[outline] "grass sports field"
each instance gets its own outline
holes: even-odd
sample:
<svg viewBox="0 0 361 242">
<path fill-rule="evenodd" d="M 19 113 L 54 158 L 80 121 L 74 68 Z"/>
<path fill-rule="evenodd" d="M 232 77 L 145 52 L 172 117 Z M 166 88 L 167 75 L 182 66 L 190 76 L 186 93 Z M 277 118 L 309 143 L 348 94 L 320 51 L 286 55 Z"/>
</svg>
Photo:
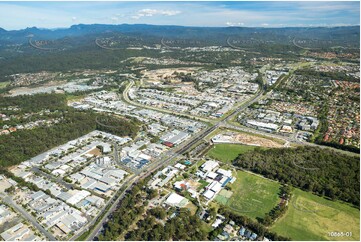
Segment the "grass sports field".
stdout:
<svg viewBox="0 0 361 242">
<path fill-rule="evenodd" d="M 258 146 L 250 146 L 238 144 L 216 144 L 215 146 L 208 151 L 207 155 L 212 158 L 223 162 L 230 162 L 234 160 L 238 155 L 246 152 L 252 150 L 253 150 Z"/>
<path fill-rule="evenodd" d="M 0 89 L 4 88 L 11 82 L 9 81 L 5 82 L 0 82 Z"/>
<path fill-rule="evenodd" d="M 330 201 L 307 192 L 302 191 L 298 189 L 294 189 L 293 193 L 293 197 L 289 203 L 289 207 L 285 215 L 272 226 L 271 230 L 281 235 L 289 237 L 293 240 L 355 240 L 359 241 L 360 237 L 360 213 L 358 209 L 352 207 L 347 204 L 336 201 Z M 352 236 L 348 237 L 347 236 L 335 237 L 329 236 L 328 232 L 352 232 Z"/>
<path fill-rule="evenodd" d="M 229 199 L 232 195 L 233 193 L 232 191 L 228 191 L 224 189 L 222 189 L 219 194 L 215 197 L 215 201 L 216 201 L 221 204 L 224 205 L 226 205 Z"/>
<path fill-rule="evenodd" d="M 262 217 L 278 204 L 280 200 L 278 196 L 279 188 L 280 187 L 279 183 L 271 181 L 262 177 L 245 172 L 241 171 L 237 171 L 236 181 L 231 185 L 232 196 L 230 197 L 225 205 L 230 208 L 234 212 L 255 219 L 258 217 Z M 222 198 L 216 198 L 216 202 L 217 200 L 221 203 L 226 199 Z"/>
</svg>

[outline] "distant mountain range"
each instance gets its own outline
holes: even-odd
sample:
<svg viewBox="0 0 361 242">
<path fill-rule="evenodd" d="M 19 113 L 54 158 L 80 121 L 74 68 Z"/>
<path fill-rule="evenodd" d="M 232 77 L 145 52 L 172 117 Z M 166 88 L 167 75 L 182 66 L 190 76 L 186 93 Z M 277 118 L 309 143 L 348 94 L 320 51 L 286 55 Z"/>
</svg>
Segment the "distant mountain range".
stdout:
<svg viewBox="0 0 361 242">
<path fill-rule="evenodd" d="M 232 60 L 237 60 L 239 52 L 228 53 L 227 58 L 220 57 L 217 59 L 212 51 L 200 53 L 204 57 L 196 59 L 194 54 L 182 52 L 183 48 L 194 47 L 220 46 L 248 51 L 247 58 L 258 56 L 296 58 L 305 50 L 320 51 L 335 51 L 345 53 L 358 53 L 360 46 L 360 26 L 325 28 L 327 27 L 303 28 L 291 27 L 281 28 L 216 27 L 195 27 L 147 25 L 143 24 L 133 25 L 126 24 L 115 25 L 94 24 L 90 25 L 80 24 L 61 29 L 41 29 L 34 27 L 18 30 L 8 31 L 0 28 L 0 82 L 8 80 L 5 76 L 16 73 L 36 72 L 45 70 L 52 71 L 65 71 L 79 69 L 121 68 L 128 69 L 126 59 L 135 56 L 143 56 L 155 58 L 163 57 L 191 61 L 203 61 L 217 66 L 232 64 Z M 162 51 L 174 47 L 180 51 Z"/>
<path fill-rule="evenodd" d="M 258 37 L 268 39 L 278 40 L 293 38 L 295 37 L 305 39 L 329 39 L 346 41 L 359 43 L 360 35 L 360 26 L 334 27 L 316 27 L 312 28 L 300 27 L 273 28 L 235 27 L 194 27 L 172 26 L 137 24 L 133 25 L 125 24 L 117 25 L 95 24 L 85 25 L 87 24 L 78 24 L 68 28 L 54 29 L 42 29 L 35 27 L 28 28 L 20 30 L 12 30 L 8 31 L 4 29 L 0 28 L 0 44 L 5 44 L 26 43 L 29 37 L 40 40 L 53 40 L 67 37 L 72 38 L 82 36 L 99 36 L 111 33 L 118 33 L 136 36 L 148 36 L 162 38 L 202 39 L 214 39 L 227 37 L 240 38 Z"/>
</svg>

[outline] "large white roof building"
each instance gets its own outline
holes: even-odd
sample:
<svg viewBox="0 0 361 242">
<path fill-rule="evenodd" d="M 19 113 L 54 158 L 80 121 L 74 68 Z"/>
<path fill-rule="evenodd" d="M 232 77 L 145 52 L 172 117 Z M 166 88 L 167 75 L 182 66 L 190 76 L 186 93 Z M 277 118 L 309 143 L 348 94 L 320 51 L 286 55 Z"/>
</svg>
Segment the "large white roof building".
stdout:
<svg viewBox="0 0 361 242">
<path fill-rule="evenodd" d="M 207 172 L 211 172 L 213 170 L 217 167 L 219 166 L 218 162 L 211 160 L 209 160 L 205 162 L 201 167 L 202 170 Z"/>
<path fill-rule="evenodd" d="M 165 203 L 170 206 L 180 207 L 184 207 L 188 203 L 188 199 L 187 199 L 182 196 L 181 196 L 176 193 L 172 193 L 166 200 Z"/>
</svg>

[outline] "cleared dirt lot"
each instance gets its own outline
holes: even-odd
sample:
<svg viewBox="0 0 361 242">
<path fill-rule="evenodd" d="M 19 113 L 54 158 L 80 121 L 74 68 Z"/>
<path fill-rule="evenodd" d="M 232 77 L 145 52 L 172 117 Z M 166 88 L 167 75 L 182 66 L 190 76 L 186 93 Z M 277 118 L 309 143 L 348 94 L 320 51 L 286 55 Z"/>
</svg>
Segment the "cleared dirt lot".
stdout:
<svg viewBox="0 0 361 242">
<path fill-rule="evenodd" d="M 143 77 L 145 81 L 154 82 L 162 81 L 166 79 L 170 79 L 175 78 L 175 74 L 173 73 L 178 72 L 178 73 L 182 72 L 186 74 L 191 73 L 192 73 L 199 69 L 199 68 L 194 67 L 190 67 L 188 68 L 168 68 L 153 70 L 148 70 L 142 71 Z"/>
<path fill-rule="evenodd" d="M 283 145 L 272 140 L 256 136 L 254 136 L 247 134 L 244 133 L 240 134 L 235 134 L 234 133 L 233 138 L 235 142 L 239 142 L 243 144 L 260 146 L 270 148 L 278 148 L 283 147 Z"/>
</svg>

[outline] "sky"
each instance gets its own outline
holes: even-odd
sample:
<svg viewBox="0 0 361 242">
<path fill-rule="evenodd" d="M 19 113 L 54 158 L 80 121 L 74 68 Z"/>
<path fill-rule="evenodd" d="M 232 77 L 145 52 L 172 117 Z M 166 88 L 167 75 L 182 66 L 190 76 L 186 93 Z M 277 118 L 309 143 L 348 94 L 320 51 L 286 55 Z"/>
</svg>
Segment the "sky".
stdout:
<svg viewBox="0 0 361 242">
<path fill-rule="evenodd" d="M 63 28 L 78 24 L 144 24 L 167 25 L 198 26 L 223 27 L 230 26 L 259 27 L 289 27 L 341 26 L 360 25 L 360 1 L 349 2 L 325 1 L 320 2 L 300 1 L 287 2 L 283 1 L 251 2 L 247 1 L 241 2 L 227 2 L 205 1 L 199 2 L 153 1 L 139 2 L 135 1 L 117 2 L 73 2 L 65 1 L 63 2 L 0 2 L 0 27 L 9 30 L 23 29 L 27 27 L 50 28 Z"/>
</svg>

